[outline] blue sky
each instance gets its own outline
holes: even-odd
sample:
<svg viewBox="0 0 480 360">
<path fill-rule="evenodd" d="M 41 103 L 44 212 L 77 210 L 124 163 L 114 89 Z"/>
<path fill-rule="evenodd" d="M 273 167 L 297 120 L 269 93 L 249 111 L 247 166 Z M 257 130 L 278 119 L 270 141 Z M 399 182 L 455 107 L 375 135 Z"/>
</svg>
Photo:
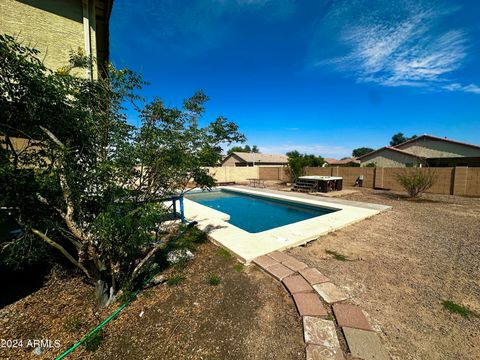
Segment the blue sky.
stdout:
<svg viewBox="0 0 480 360">
<path fill-rule="evenodd" d="M 480 143 L 480 2 L 473 0 L 464 1 L 350 0 L 199 0 L 195 1 L 161 0 L 116 0 L 111 19 L 111 60 L 118 67 L 127 67 L 139 71 L 151 84 L 142 91 L 147 99 L 157 95 L 172 105 L 180 105 L 183 99 L 202 88 L 209 97 L 205 122 L 221 114 L 236 122 L 248 138 L 247 144 L 257 144 L 262 152 L 283 153 L 292 149 L 337 158 L 349 156 L 353 148 L 364 146 L 375 148 L 387 145 L 392 135 L 398 131 L 409 135 L 426 133 L 472 143 Z M 130 121 L 135 124 L 139 121 L 131 114 Z"/>
</svg>

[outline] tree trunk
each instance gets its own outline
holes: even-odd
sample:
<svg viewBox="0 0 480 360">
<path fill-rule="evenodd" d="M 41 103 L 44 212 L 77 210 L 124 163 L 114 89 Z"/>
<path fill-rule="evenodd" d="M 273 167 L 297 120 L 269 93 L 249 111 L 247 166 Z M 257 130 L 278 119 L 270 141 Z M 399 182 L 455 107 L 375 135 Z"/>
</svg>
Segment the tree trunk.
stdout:
<svg viewBox="0 0 480 360">
<path fill-rule="evenodd" d="M 95 291 L 96 301 L 98 305 L 102 308 L 104 308 L 108 306 L 113 302 L 114 298 L 114 291 L 113 287 L 109 286 L 108 282 L 103 280 L 97 280 L 95 284 Z"/>
</svg>

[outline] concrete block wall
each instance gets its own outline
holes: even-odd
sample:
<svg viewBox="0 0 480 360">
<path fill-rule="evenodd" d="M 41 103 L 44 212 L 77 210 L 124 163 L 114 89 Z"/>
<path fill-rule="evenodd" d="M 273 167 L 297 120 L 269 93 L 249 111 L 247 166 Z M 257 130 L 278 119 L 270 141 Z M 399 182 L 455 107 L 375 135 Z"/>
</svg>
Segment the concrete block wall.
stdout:
<svg viewBox="0 0 480 360">
<path fill-rule="evenodd" d="M 291 179 L 290 171 L 288 167 L 259 167 L 259 177 L 260 179 L 269 180 L 290 181 Z"/>
<path fill-rule="evenodd" d="M 374 168 L 348 167 L 338 167 L 338 176 L 343 177 L 343 182 L 344 186 L 354 186 L 356 179 L 363 175 L 363 187 L 373 188 L 374 184 Z"/>
<path fill-rule="evenodd" d="M 257 179 L 270 180 L 287 181 L 291 180 L 290 172 L 288 167 L 270 167 L 272 166 L 264 167 L 260 166 L 242 167 L 225 166 L 223 167 L 208 167 L 209 173 L 219 182 L 232 182 L 243 183 L 248 182 L 248 179 Z"/>
<path fill-rule="evenodd" d="M 320 176 L 339 176 L 343 177 L 343 182 L 344 186 L 353 186 L 356 180 L 359 176 L 363 176 L 363 186 L 372 188 L 374 185 L 375 176 L 374 178 L 374 168 L 360 167 L 306 167 L 305 170 L 305 175 L 311 176 L 315 175 Z"/>
<path fill-rule="evenodd" d="M 467 196 L 480 197 L 480 168 L 466 168 L 468 169 L 467 174 L 467 181 L 465 195 Z"/>
<path fill-rule="evenodd" d="M 422 168 L 383 168 L 379 167 L 375 168 L 355 167 L 335 167 L 317 168 L 309 167 L 305 169 L 306 175 L 339 176 L 344 177 L 344 186 L 353 186 L 354 182 L 360 175 L 364 176 L 363 186 L 369 188 L 375 188 L 392 190 L 397 191 L 403 191 L 403 189 L 396 179 L 396 175 L 400 173 L 406 173 L 419 170 L 422 171 L 433 171 L 437 174 L 437 179 L 435 183 L 428 191 L 429 193 L 466 196 L 480 197 L 480 168 L 458 167 Z"/>
<path fill-rule="evenodd" d="M 453 194 L 456 195 L 466 195 L 467 193 L 468 176 L 469 168 L 467 167 L 456 167 L 455 170 L 455 182 L 453 186 Z"/>
<path fill-rule="evenodd" d="M 434 171 L 437 175 L 437 179 L 435 183 L 428 191 L 429 193 L 478 197 L 480 197 L 480 168 L 459 167 L 425 168 L 421 169 L 413 168 L 383 168 L 349 167 L 308 167 L 304 169 L 304 175 L 339 176 L 343 177 L 344 186 L 349 187 L 353 186 L 356 180 L 359 176 L 363 176 L 363 187 L 383 189 L 398 191 L 403 191 L 403 189 L 396 179 L 396 174 L 414 171 Z M 287 167 L 263 167 L 259 166 L 249 167 L 216 167 L 208 168 L 211 175 L 219 182 L 228 182 L 247 183 L 250 178 L 269 180 L 291 181 L 290 172 Z"/>
<path fill-rule="evenodd" d="M 304 170 L 305 175 L 308 176 L 332 176 L 332 169 L 334 168 L 328 167 L 306 167 Z"/>
<path fill-rule="evenodd" d="M 259 167 L 238 167 L 227 166 L 223 167 L 212 167 L 208 168 L 209 174 L 215 178 L 217 182 L 248 182 L 248 179 L 253 178 L 259 178 Z"/>
<path fill-rule="evenodd" d="M 453 179 L 454 168 L 424 168 L 420 169 L 414 168 L 375 168 L 375 171 L 381 173 L 382 182 L 376 182 L 375 187 L 380 188 L 398 191 L 402 191 L 403 187 L 398 182 L 396 178 L 398 174 L 403 174 L 415 171 L 419 171 L 426 172 L 430 171 L 435 173 L 437 177 L 436 181 L 432 187 L 427 191 L 431 193 L 444 194 L 451 194 L 454 177 Z"/>
</svg>

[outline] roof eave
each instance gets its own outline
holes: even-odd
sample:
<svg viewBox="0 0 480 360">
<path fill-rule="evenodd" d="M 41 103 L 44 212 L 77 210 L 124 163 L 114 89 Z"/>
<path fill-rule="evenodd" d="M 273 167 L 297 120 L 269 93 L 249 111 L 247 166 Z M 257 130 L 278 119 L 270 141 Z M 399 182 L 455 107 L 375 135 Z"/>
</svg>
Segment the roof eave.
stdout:
<svg viewBox="0 0 480 360">
<path fill-rule="evenodd" d="M 449 139 L 426 134 L 422 135 L 417 137 L 413 139 L 410 139 L 404 142 L 394 146 L 392 147 L 397 148 L 403 146 L 403 145 L 418 141 L 423 138 L 428 138 L 434 140 L 440 141 L 444 141 L 450 143 L 452 143 L 469 147 L 479 150 L 480 150 L 480 146 L 463 142 L 458 141 Z"/>
<path fill-rule="evenodd" d="M 367 154 L 361 156 L 357 158 L 357 159 L 361 161 L 364 158 L 378 152 L 385 150 L 390 150 L 396 152 L 398 152 L 404 155 L 412 157 L 419 159 L 423 159 L 424 157 L 413 154 L 399 149 L 397 149 L 394 147 L 382 147 L 382 148 L 375 150 Z"/>
</svg>

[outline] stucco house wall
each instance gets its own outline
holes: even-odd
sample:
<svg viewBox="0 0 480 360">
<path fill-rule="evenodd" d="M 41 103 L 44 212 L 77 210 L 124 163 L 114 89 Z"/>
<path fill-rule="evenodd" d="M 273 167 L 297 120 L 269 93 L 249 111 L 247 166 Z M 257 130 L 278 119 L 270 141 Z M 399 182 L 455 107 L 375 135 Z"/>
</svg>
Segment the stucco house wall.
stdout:
<svg viewBox="0 0 480 360">
<path fill-rule="evenodd" d="M 378 167 L 406 167 L 408 163 L 414 166 L 418 164 L 418 160 L 416 157 L 394 151 L 394 150 L 385 149 L 379 151 L 375 153 L 370 156 L 363 157 L 361 160 L 361 166 L 365 166 L 370 163 L 374 163 Z"/>
<path fill-rule="evenodd" d="M 0 0 L 0 33 L 11 35 L 19 41 L 40 51 L 40 57 L 48 68 L 56 70 L 68 65 L 71 51 L 77 52 L 79 48 L 86 54 L 90 52 L 103 67 L 103 62 L 108 56 L 108 15 L 102 13 L 106 6 L 103 0 Z M 100 22 L 102 29 L 101 52 L 97 54 L 97 22 Z M 87 77 L 86 70 L 76 70 L 71 73 L 77 76 Z M 92 66 L 92 79 L 98 78 L 98 66 Z M 89 27 L 84 28 L 84 14 L 88 14 Z M 86 36 L 90 41 L 90 50 L 86 49 Z"/>
<path fill-rule="evenodd" d="M 261 166 L 272 167 L 285 166 L 288 164 L 287 157 L 283 155 L 271 154 L 249 153 L 233 152 L 226 157 L 221 162 L 222 166 L 231 166 L 242 167 Z"/>
<path fill-rule="evenodd" d="M 222 164 L 222 166 L 237 166 L 237 163 L 243 163 L 244 165 L 242 166 L 245 166 L 245 163 L 242 159 L 238 158 L 235 154 L 231 154 L 233 155 L 227 157 Z"/>
<path fill-rule="evenodd" d="M 423 138 L 416 141 L 397 146 L 398 149 L 403 150 L 421 157 L 431 158 L 452 157 L 480 157 L 480 149 L 452 142 Z"/>
</svg>

